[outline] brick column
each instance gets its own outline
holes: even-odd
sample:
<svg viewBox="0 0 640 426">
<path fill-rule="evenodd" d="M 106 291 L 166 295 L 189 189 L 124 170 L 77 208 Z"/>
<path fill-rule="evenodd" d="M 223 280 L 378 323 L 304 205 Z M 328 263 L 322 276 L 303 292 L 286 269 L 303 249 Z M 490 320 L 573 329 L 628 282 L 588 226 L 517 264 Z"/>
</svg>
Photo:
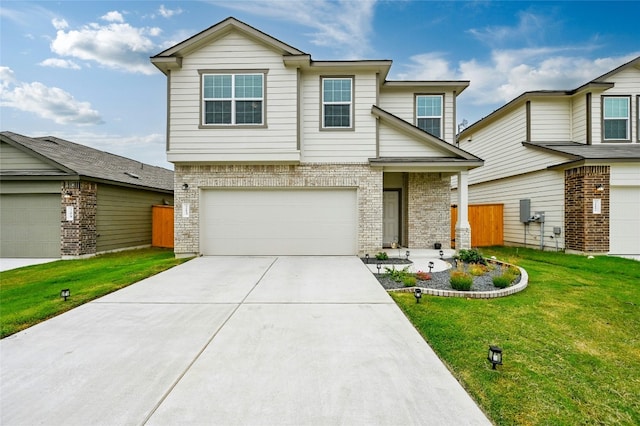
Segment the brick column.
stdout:
<svg viewBox="0 0 640 426">
<path fill-rule="evenodd" d="M 96 231 L 97 187 L 96 183 L 80 181 L 63 182 L 61 189 L 61 257 L 66 258 L 74 258 L 94 255 L 96 251 L 97 236 Z"/>
<path fill-rule="evenodd" d="M 609 166 L 584 166 L 565 171 L 565 250 L 589 253 L 605 253 L 609 251 L 609 225 L 610 221 L 609 208 L 610 186 L 610 171 Z M 594 213 L 594 200 L 599 200 L 600 206 L 600 213 Z M 598 186 L 603 187 L 602 191 L 597 190 Z"/>
</svg>

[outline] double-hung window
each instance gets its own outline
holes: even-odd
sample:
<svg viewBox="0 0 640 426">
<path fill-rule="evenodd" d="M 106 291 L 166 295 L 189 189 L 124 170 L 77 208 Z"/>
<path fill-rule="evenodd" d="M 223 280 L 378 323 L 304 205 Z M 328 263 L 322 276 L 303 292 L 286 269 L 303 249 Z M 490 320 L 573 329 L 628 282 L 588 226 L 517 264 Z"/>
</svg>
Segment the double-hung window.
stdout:
<svg viewBox="0 0 640 426">
<path fill-rule="evenodd" d="M 203 125 L 264 125 L 264 74 L 202 74 L 203 100 Z"/>
<path fill-rule="evenodd" d="M 442 138 L 443 106 L 443 95 L 416 95 L 416 126 L 421 129 L 439 138 Z"/>
<path fill-rule="evenodd" d="M 353 104 L 353 78 L 322 78 L 322 128 L 326 129 L 345 128 L 353 128 L 352 118 Z"/>
<path fill-rule="evenodd" d="M 627 97 L 617 97 L 611 96 L 609 97 L 603 97 L 603 138 L 605 141 L 610 140 L 630 140 L 630 99 Z"/>
</svg>

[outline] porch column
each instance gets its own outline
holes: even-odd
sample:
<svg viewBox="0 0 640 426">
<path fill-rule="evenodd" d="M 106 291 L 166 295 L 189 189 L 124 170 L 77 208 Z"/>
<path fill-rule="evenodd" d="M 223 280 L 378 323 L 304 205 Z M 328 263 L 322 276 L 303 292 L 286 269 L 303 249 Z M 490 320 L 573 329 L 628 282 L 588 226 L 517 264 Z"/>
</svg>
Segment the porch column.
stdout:
<svg viewBox="0 0 640 426">
<path fill-rule="evenodd" d="M 456 249 L 467 249 L 471 248 L 471 230 L 468 218 L 468 171 L 466 170 L 458 172 L 458 188 L 457 192 L 458 196 L 457 221 L 455 229 L 455 237 Z"/>
</svg>

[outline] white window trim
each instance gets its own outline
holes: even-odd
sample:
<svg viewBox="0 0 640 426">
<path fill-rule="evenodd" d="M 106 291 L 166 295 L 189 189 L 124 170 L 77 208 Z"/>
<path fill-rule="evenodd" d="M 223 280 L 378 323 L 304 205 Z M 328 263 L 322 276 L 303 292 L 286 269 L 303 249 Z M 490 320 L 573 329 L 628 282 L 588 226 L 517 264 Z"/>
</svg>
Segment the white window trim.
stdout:
<svg viewBox="0 0 640 426">
<path fill-rule="evenodd" d="M 200 124 L 199 128 L 219 128 L 230 127 L 234 128 L 243 127 L 266 127 L 266 71 L 262 70 L 200 70 Z M 229 75 L 232 77 L 231 93 L 231 98 L 205 98 L 204 93 L 204 83 L 205 77 L 211 75 Z M 248 76 L 253 75 L 261 76 L 262 80 L 262 98 L 235 98 L 235 80 L 238 75 Z M 261 113 L 262 123 L 235 123 L 236 119 L 236 101 L 261 101 L 261 105 L 262 109 Z M 206 123 L 206 109 L 205 107 L 206 101 L 231 101 L 231 123 Z"/>
<path fill-rule="evenodd" d="M 354 130 L 354 111 L 353 113 L 354 105 L 354 76 L 329 76 L 325 77 L 323 76 L 320 80 L 321 101 L 320 124 L 320 130 Z M 350 80 L 351 84 L 351 100 L 348 102 L 343 101 L 337 102 L 326 102 L 324 98 L 324 82 L 329 80 Z M 325 105 L 349 105 L 349 126 L 325 126 Z"/>
<path fill-rule="evenodd" d="M 416 94 L 414 100 L 415 122 L 415 126 L 418 127 L 418 120 L 424 118 L 440 118 L 440 135 L 433 135 L 443 140 L 444 126 L 444 94 L 427 94 L 423 93 L 421 94 Z M 418 115 L 418 99 L 422 97 L 436 97 L 440 98 L 441 106 L 441 114 L 438 116 L 422 116 Z"/>
<path fill-rule="evenodd" d="M 602 128 L 602 138 L 603 142 L 613 142 L 618 141 L 627 142 L 632 140 L 631 133 L 631 122 L 632 118 L 631 103 L 631 98 L 628 96 L 620 95 L 622 96 L 610 95 L 608 96 L 602 96 L 602 120 L 601 124 Z M 606 99 L 610 99 L 613 98 L 619 98 L 626 99 L 627 103 L 627 108 L 628 114 L 626 118 L 626 131 L 627 137 L 623 139 L 615 138 L 606 138 L 605 131 L 605 121 L 608 120 L 605 116 L 605 103 Z M 620 119 L 619 117 L 610 119 Z"/>
</svg>

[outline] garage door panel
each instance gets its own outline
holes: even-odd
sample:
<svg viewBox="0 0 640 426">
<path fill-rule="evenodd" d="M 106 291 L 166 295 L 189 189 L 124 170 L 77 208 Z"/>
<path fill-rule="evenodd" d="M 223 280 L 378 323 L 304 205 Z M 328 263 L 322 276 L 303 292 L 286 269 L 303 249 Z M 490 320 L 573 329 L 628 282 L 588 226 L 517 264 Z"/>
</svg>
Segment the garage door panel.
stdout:
<svg viewBox="0 0 640 426">
<path fill-rule="evenodd" d="M 611 190 L 610 207 L 610 252 L 613 254 L 640 255 L 640 186 L 612 186 Z"/>
<path fill-rule="evenodd" d="M 356 253 L 357 218 L 356 189 L 343 190 L 325 189 L 297 190 L 286 190 L 205 190 L 202 194 L 201 249 L 204 254 L 218 255 L 222 254 L 235 255 L 311 255 L 351 255 Z"/>
</svg>

